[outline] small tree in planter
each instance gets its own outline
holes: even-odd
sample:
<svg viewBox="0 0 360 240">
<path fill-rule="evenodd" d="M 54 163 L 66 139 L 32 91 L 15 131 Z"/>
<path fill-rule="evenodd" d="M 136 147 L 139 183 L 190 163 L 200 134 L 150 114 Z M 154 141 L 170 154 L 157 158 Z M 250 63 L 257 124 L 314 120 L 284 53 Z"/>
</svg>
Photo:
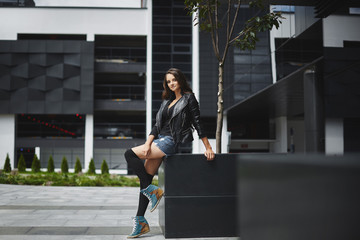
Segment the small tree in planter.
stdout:
<svg viewBox="0 0 360 240">
<path fill-rule="evenodd" d="M 18 164 L 17 168 L 18 166 L 18 171 L 21 172 L 25 172 L 26 170 L 26 165 L 24 157 L 22 153 L 21 154 L 19 158 Z"/>
<path fill-rule="evenodd" d="M 101 166 L 101 172 L 104 176 L 104 174 L 109 174 L 109 170 L 108 165 L 105 159 L 104 159 Z"/>
<path fill-rule="evenodd" d="M 4 169 L 3 167 L 4 172 L 11 172 L 11 167 L 9 155 L 7 154 L 4 165 Z"/>
<path fill-rule="evenodd" d="M 32 171 L 32 172 L 36 173 L 41 171 L 40 170 L 41 166 L 40 161 L 35 153 L 34 155 L 31 167 Z"/>
<path fill-rule="evenodd" d="M 95 174 L 96 173 L 95 168 L 95 166 L 93 158 L 91 158 L 91 160 L 89 164 L 88 174 Z"/>
<path fill-rule="evenodd" d="M 242 2 L 244 1 L 238 0 L 228 0 L 224 1 L 216 0 L 184 0 L 185 6 L 189 14 L 196 14 L 194 21 L 194 25 L 199 25 L 201 31 L 205 31 L 210 33 L 212 46 L 218 63 L 218 91 L 217 96 L 218 98 L 216 138 L 216 152 L 221 154 L 221 138 L 223 122 L 223 114 L 224 70 L 224 66 L 228 51 L 231 46 L 239 47 L 242 50 L 251 50 L 255 49 L 256 43 L 259 40 L 256 33 L 271 30 L 274 26 L 278 29 L 282 18 L 281 13 L 270 12 L 261 14 L 263 12 L 259 10 L 260 16 L 254 16 L 247 21 L 240 32 L 235 33 L 235 26 L 241 24 L 237 21 L 241 19 L 238 18 Z M 266 7 L 261 0 L 252 0 L 247 3 L 250 7 L 254 7 L 260 10 L 264 9 Z M 219 38 L 220 30 L 224 28 L 226 36 L 225 41 L 221 42 L 221 38 Z M 228 5 L 224 9 L 220 6 L 224 4 Z"/>
<path fill-rule="evenodd" d="M 74 172 L 77 173 L 81 173 L 82 171 L 82 166 L 79 158 L 77 157 L 76 159 L 75 168 Z"/>
<path fill-rule="evenodd" d="M 68 162 L 66 157 L 64 156 L 62 160 L 61 167 L 61 171 L 62 173 L 66 173 L 70 172 L 67 170 L 69 169 L 68 166 Z"/>
<path fill-rule="evenodd" d="M 54 161 L 52 155 L 49 156 L 49 157 L 47 169 L 49 173 L 53 173 L 55 168 L 54 163 Z"/>
</svg>

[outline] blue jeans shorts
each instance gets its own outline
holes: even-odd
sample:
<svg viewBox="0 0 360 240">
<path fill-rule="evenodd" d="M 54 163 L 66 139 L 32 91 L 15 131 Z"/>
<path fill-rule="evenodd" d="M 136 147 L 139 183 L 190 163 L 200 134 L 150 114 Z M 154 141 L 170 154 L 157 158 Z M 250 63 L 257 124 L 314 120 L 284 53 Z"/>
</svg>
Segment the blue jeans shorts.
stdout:
<svg viewBox="0 0 360 240">
<path fill-rule="evenodd" d="M 158 138 L 153 141 L 158 148 L 165 154 L 165 157 L 168 157 L 176 153 L 175 144 L 172 137 L 170 136 L 158 135 Z"/>
</svg>

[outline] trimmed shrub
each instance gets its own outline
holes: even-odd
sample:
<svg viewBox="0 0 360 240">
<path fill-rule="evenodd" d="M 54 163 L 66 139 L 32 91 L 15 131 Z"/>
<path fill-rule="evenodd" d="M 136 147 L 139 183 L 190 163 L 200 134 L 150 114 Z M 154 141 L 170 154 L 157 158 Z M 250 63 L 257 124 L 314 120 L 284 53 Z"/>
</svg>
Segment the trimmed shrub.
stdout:
<svg viewBox="0 0 360 240">
<path fill-rule="evenodd" d="M 25 172 L 26 170 L 26 165 L 24 157 L 22 153 L 21 154 L 19 158 L 18 164 L 17 168 L 18 166 L 18 171 L 21 172 Z"/>
<path fill-rule="evenodd" d="M 103 174 L 109 174 L 109 170 L 108 165 L 105 159 L 104 159 L 101 166 L 101 174 L 105 175 Z"/>
<path fill-rule="evenodd" d="M 64 156 L 61 163 L 61 171 L 62 173 L 66 173 L 70 172 L 67 170 L 69 169 L 68 166 L 68 162 L 66 157 Z"/>
<path fill-rule="evenodd" d="M 91 160 L 89 164 L 88 174 L 96 174 L 94 161 L 92 157 Z"/>
<path fill-rule="evenodd" d="M 55 168 L 54 163 L 54 161 L 52 155 L 50 155 L 48 160 L 48 164 L 47 169 L 49 173 L 53 173 Z"/>
<path fill-rule="evenodd" d="M 77 157 L 76 159 L 75 168 L 74 172 L 77 173 L 83 172 L 82 171 L 82 166 L 79 158 Z"/>
<path fill-rule="evenodd" d="M 40 166 L 40 161 L 35 153 L 34 155 L 31 167 L 32 171 L 32 172 L 37 173 L 35 172 L 40 172 L 41 164 Z"/>
<path fill-rule="evenodd" d="M 4 165 L 4 169 L 3 167 L 4 172 L 11 172 L 11 167 L 9 155 L 7 154 Z"/>
</svg>

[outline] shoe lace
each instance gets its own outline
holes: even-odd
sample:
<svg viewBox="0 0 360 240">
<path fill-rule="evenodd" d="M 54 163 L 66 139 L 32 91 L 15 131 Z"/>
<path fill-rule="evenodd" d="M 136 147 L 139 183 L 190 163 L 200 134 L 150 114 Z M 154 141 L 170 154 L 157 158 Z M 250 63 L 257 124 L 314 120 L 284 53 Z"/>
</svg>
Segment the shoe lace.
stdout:
<svg viewBox="0 0 360 240">
<path fill-rule="evenodd" d="M 150 202 L 152 202 L 151 195 L 149 192 L 145 191 L 142 193 L 148 198 Z"/>
<path fill-rule="evenodd" d="M 137 218 L 135 217 L 132 218 L 133 222 L 133 228 L 132 233 L 134 233 L 137 229 L 138 225 L 137 222 Z"/>
</svg>

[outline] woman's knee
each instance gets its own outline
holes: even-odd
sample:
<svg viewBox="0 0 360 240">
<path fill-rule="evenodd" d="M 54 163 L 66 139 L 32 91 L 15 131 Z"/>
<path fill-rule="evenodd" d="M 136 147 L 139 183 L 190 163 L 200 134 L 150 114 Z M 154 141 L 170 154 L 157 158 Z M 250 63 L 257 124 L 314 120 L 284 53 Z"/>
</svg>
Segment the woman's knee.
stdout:
<svg viewBox="0 0 360 240">
<path fill-rule="evenodd" d="M 137 158 L 137 156 L 132 149 L 127 149 L 125 153 L 124 154 L 126 160 L 129 164 L 129 161 L 134 160 L 132 159 Z"/>
</svg>

